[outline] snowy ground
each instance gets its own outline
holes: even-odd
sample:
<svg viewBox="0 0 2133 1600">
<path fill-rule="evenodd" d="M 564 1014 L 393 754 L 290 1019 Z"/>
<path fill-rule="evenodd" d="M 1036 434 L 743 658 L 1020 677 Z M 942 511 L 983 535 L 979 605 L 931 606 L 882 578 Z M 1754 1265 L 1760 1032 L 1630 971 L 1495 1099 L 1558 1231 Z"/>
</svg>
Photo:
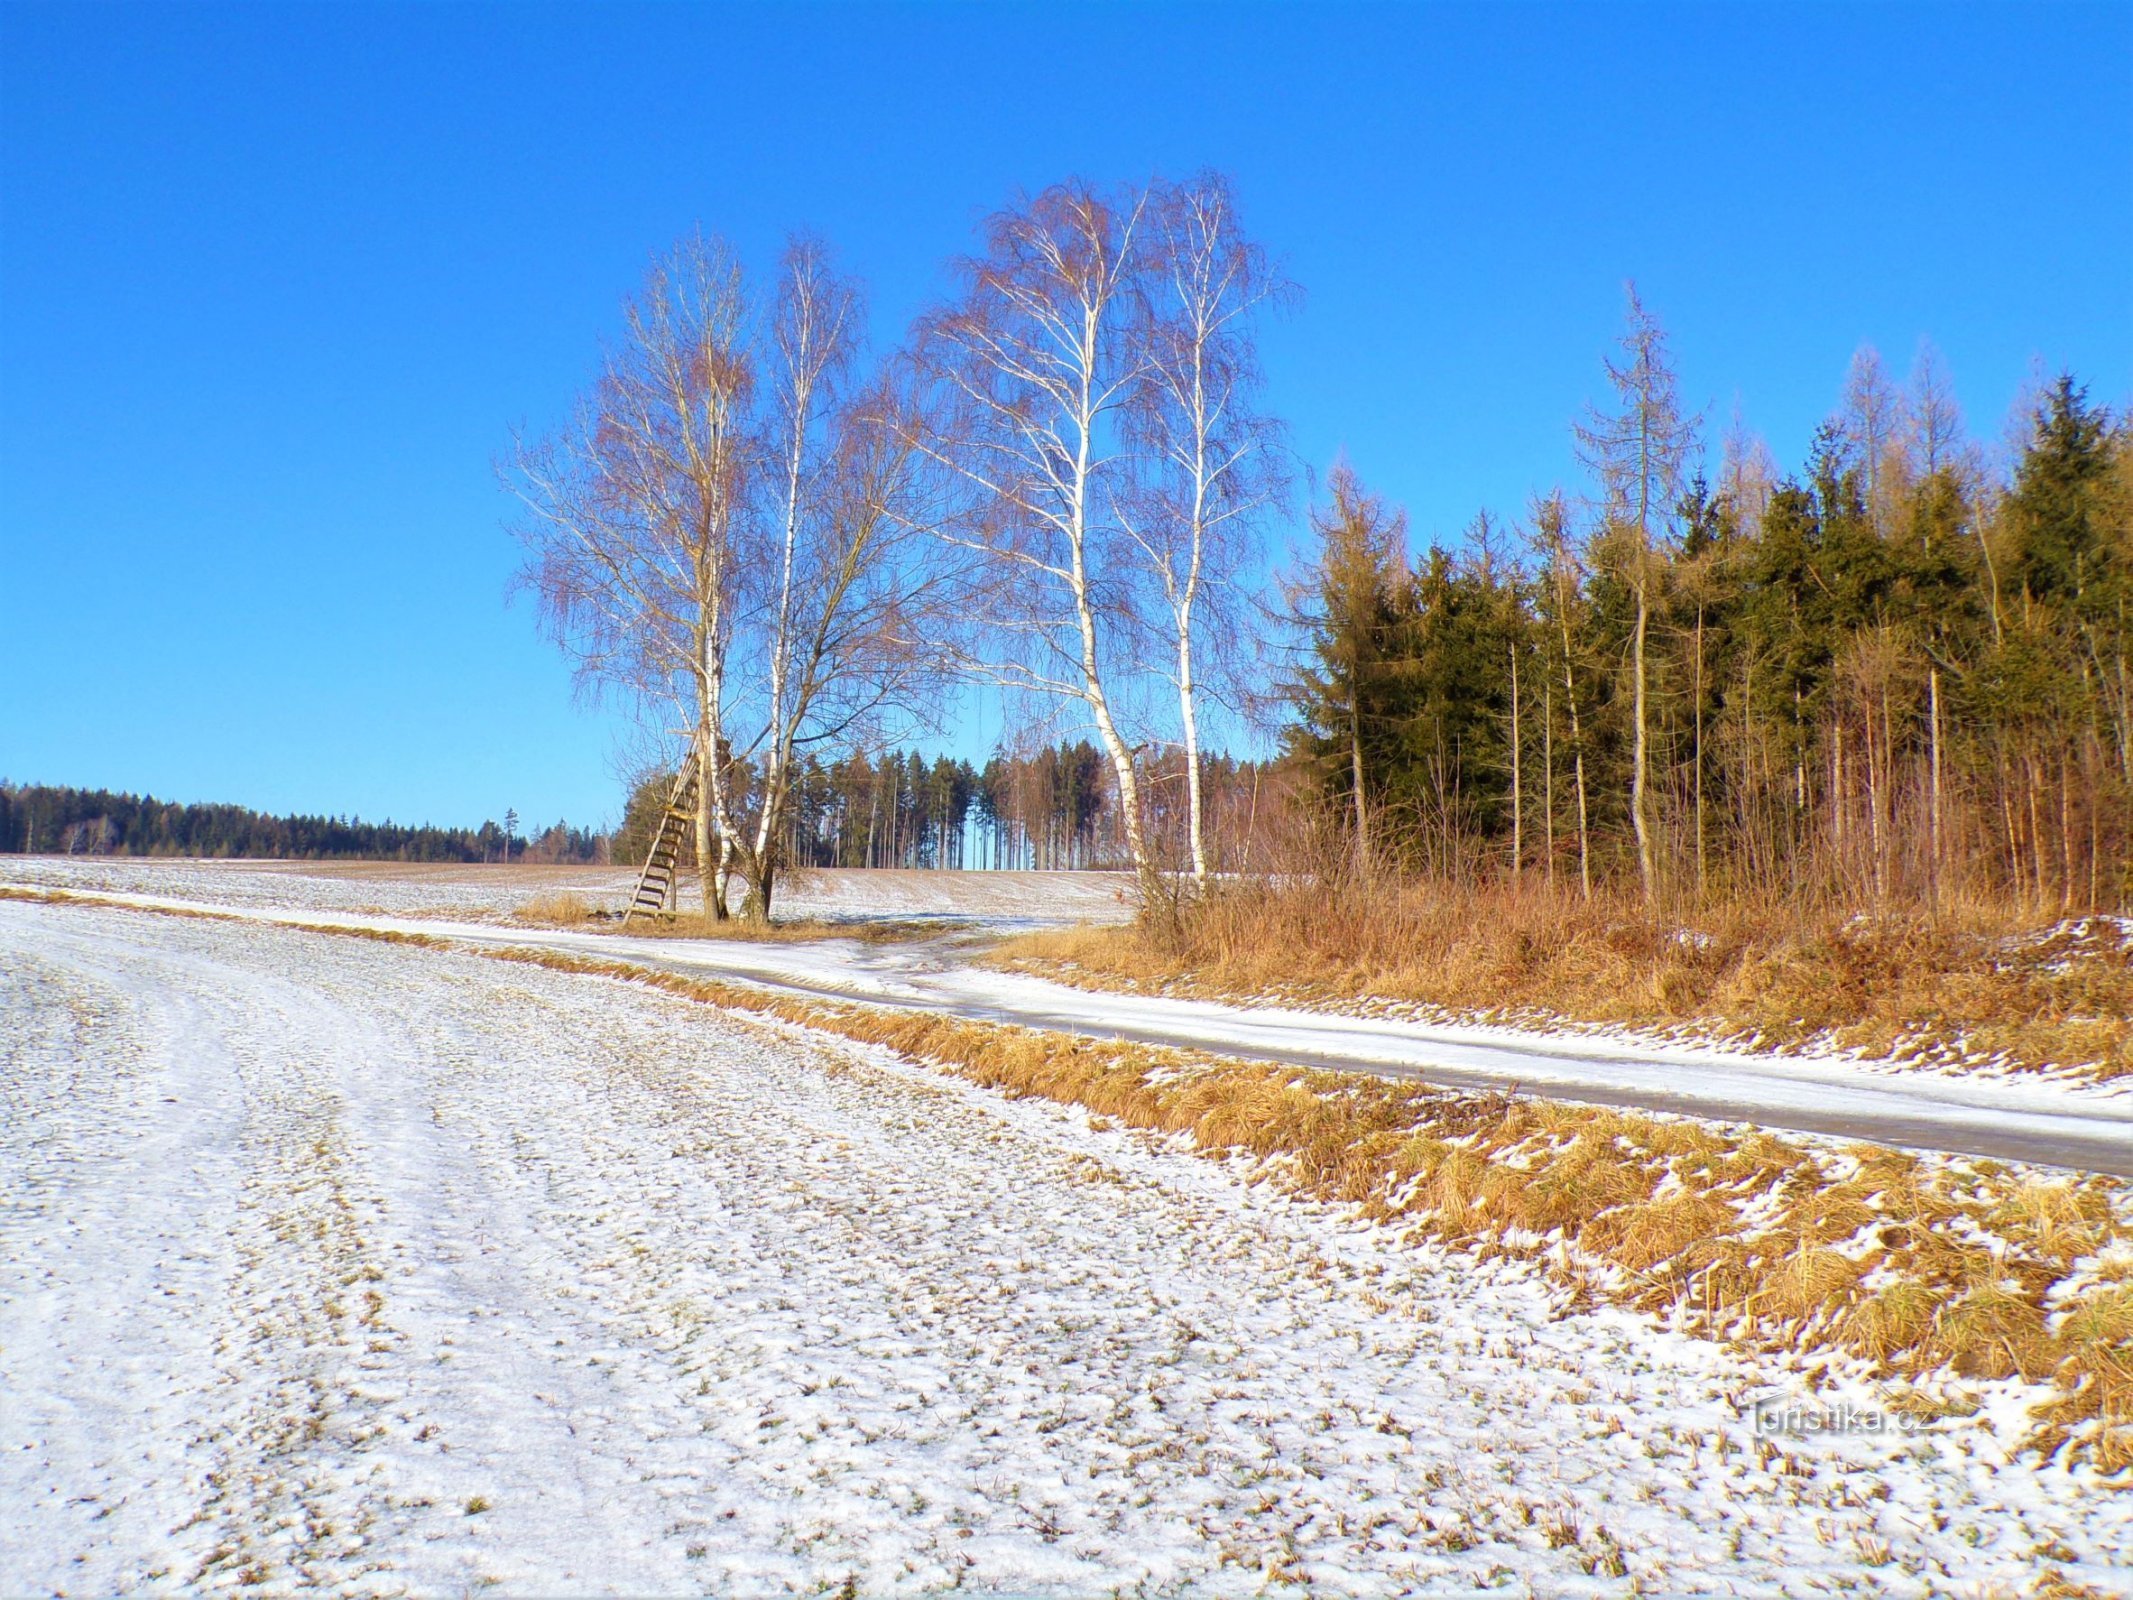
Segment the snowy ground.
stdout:
<svg viewBox="0 0 2133 1600">
<path fill-rule="evenodd" d="M 231 905 L 504 922 L 536 899 L 572 894 L 596 909 L 621 911 L 638 881 L 636 868 L 433 865 L 373 862 L 277 862 L 44 856 L 0 858 L 0 874 L 12 882 L 72 889 L 160 894 Z M 1127 875 L 1092 872 L 949 872 L 887 869 L 803 872 L 782 881 L 776 899 L 777 920 L 937 922 L 1007 932 L 1127 920 L 1132 915 Z M 692 888 L 683 895 L 690 907 L 697 903 Z"/>
<path fill-rule="evenodd" d="M 0 858 L 0 881 L 138 896 L 146 903 L 234 908 L 248 915 L 426 932 L 476 943 L 533 945 L 831 997 L 1230 1053 L 1248 1058 L 1417 1076 L 1446 1086 L 1521 1090 L 1581 1100 L 2133 1177 L 2133 1083 L 2100 1084 L 2068 1075 L 1986 1072 L 1848 1057 L 1776 1055 L 1571 1031 L 1449 1025 L 1075 988 L 973 964 L 959 939 L 869 945 L 843 938 L 793 944 L 635 936 L 627 932 L 562 930 L 510 924 L 500 899 L 477 902 L 478 920 L 459 920 L 430 900 L 413 909 L 404 903 L 456 884 L 469 896 L 517 893 L 489 887 L 506 869 L 449 869 L 450 880 L 380 866 L 346 878 L 245 864 Z M 814 893 L 841 896 L 841 916 L 912 914 L 925 905 L 961 907 L 960 920 L 1029 924 L 1115 903 L 1106 880 L 1083 874 L 962 874 L 955 873 L 819 874 Z M 404 906 L 399 912 L 345 908 L 356 894 Z"/>
<path fill-rule="evenodd" d="M 1616 1313 L 1566 1315 L 1526 1270 L 1439 1254 L 1242 1183 L 1232 1170 L 861 1052 L 615 983 L 401 945 L 122 911 L 0 902 L 0 1590 L 80 1593 L 310 1584 L 330 1593 L 623 1593 L 1260 1591 L 1300 1583 L 1318 1592 L 2023 1593 L 2050 1567 L 2119 1593 L 2110 1558 L 2133 1548 L 2133 1495 L 2009 1455 L 2024 1397 L 1918 1435 L 1755 1440 L 1741 1407 L 1784 1374 Z"/>
</svg>

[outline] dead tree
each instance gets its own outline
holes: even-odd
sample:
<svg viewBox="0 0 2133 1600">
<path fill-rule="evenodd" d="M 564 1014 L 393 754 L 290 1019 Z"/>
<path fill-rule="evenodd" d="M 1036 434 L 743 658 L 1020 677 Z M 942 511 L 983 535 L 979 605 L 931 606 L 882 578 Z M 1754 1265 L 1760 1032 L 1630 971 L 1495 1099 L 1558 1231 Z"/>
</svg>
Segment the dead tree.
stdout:
<svg viewBox="0 0 2133 1600">
<path fill-rule="evenodd" d="M 1574 430 L 1579 453 L 1600 488 L 1606 535 L 1602 545 L 1631 594 L 1632 760 L 1630 808 L 1637 846 L 1640 877 L 1647 902 L 1658 894 L 1657 842 L 1650 797 L 1650 683 L 1648 639 L 1656 589 L 1663 579 L 1664 563 L 1659 548 L 1680 492 L 1685 462 L 1694 445 L 1699 419 L 1683 415 L 1664 329 L 1643 306 L 1633 284 L 1627 286 L 1628 314 L 1617 357 L 1607 358 L 1604 369 L 1614 395 L 1613 408 L 1592 407 Z"/>
</svg>

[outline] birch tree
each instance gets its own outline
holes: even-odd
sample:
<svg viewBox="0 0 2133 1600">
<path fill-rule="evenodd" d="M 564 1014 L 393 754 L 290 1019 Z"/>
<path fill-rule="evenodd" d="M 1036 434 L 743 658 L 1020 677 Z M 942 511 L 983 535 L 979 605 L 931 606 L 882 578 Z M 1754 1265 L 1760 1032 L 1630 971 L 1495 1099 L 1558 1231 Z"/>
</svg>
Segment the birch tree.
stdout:
<svg viewBox="0 0 2133 1600">
<path fill-rule="evenodd" d="M 1200 710 L 1210 677 L 1208 643 L 1236 642 L 1248 629 L 1236 580 L 1257 558 L 1262 519 L 1281 502 L 1285 488 L 1280 425 L 1256 409 L 1262 384 L 1253 323 L 1259 312 L 1295 294 L 1240 227 L 1231 186 L 1221 174 L 1205 173 L 1187 183 L 1159 189 L 1149 210 L 1146 373 L 1132 411 L 1131 436 L 1146 454 L 1145 477 L 1131 485 L 1118 517 L 1154 583 L 1155 612 L 1166 637 L 1157 656 L 1177 697 L 1187 791 L 1187 831 L 1193 879 L 1203 886 L 1210 872 L 1204 832 Z M 1234 665 L 1233 650 L 1214 666 Z"/>
<path fill-rule="evenodd" d="M 789 849 L 795 763 L 803 753 L 826 745 L 847 756 L 872 750 L 925 715 L 941 677 L 935 610 L 943 588 L 916 502 L 920 487 L 906 392 L 884 367 L 867 376 L 860 371 L 864 298 L 858 283 L 836 273 L 821 242 L 799 237 L 785 251 L 761 360 L 764 377 L 760 451 L 769 485 L 760 499 L 763 591 L 740 688 L 748 737 L 728 755 L 755 776 L 754 817 L 722 817 L 747 888 L 743 914 L 767 920 L 778 874 Z"/>
<path fill-rule="evenodd" d="M 726 246 L 696 239 L 659 264 L 625 313 L 626 336 L 569 429 L 518 454 L 514 483 L 529 513 L 520 530 L 547 627 L 578 659 L 582 678 L 680 709 L 699 777 L 693 828 L 707 916 L 728 916 L 727 879 L 736 870 L 746 885 L 743 914 L 765 919 L 790 842 L 794 764 L 803 751 L 829 746 L 843 752 L 896 733 L 924 713 L 941 664 L 933 607 L 942 586 L 915 502 L 920 486 L 906 399 L 884 373 L 860 380 L 860 287 L 835 273 L 821 244 L 801 238 L 786 249 L 767 318 L 752 316 L 741 268 Z"/>
<path fill-rule="evenodd" d="M 1123 695 L 1132 678 L 1138 571 L 1114 512 L 1126 497 L 1128 465 L 1122 458 L 1125 411 L 1149 375 L 1138 270 L 1147 195 L 1134 190 L 1111 195 L 1072 181 L 1054 186 L 986 221 L 983 252 L 958 264 L 960 294 L 919 326 L 918 354 L 935 405 L 916 435 L 918 446 L 947 474 L 959 502 L 943 536 L 981 565 L 959 654 L 966 672 L 1006 689 L 1075 703 L 1093 724 L 1115 776 L 1129 854 L 1150 900 L 1161 882 L 1146 830 L 1135 750 L 1125 731 Z"/>
<path fill-rule="evenodd" d="M 517 530 L 528 557 L 520 578 L 537 596 L 545 629 L 575 658 L 581 687 L 614 689 L 679 711 L 700 774 L 693 829 L 707 915 L 725 916 L 724 871 L 732 835 L 721 830 L 729 661 L 742 607 L 742 525 L 756 461 L 747 416 L 755 384 L 740 266 L 728 246 L 699 234 L 657 261 L 624 309 L 624 332 L 591 390 L 559 434 L 518 448 L 508 477 L 527 512 Z"/>
<path fill-rule="evenodd" d="M 779 585 L 761 658 L 772 666 L 760 736 L 762 777 L 753 841 L 740 853 L 749 888 L 744 913 L 767 919 L 775 881 L 788 853 L 796 766 L 803 753 L 826 748 L 843 757 L 874 754 L 915 725 L 931 720 L 948 663 L 939 643 L 947 631 L 952 584 L 939 559 L 919 502 L 923 487 L 908 394 L 886 373 L 838 405 L 825 432 L 813 502 L 780 555 Z"/>
</svg>

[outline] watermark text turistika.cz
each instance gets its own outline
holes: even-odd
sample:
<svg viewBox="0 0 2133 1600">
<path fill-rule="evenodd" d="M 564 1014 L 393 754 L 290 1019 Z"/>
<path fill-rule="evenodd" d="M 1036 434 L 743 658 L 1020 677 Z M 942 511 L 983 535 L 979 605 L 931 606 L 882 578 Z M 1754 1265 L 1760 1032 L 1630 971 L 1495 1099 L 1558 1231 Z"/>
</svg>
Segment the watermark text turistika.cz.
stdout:
<svg viewBox="0 0 2133 1600">
<path fill-rule="evenodd" d="M 1876 1406 L 1845 1400 L 1819 1404 L 1782 1396 L 1771 1396 L 1756 1401 L 1747 1409 L 1754 1436 L 1760 1439 L 1780 1435 L 1799 1437 L 1829 1434 L 1909 1434 L 1924 1426 L 1920 1420 Z"/>
</svg>

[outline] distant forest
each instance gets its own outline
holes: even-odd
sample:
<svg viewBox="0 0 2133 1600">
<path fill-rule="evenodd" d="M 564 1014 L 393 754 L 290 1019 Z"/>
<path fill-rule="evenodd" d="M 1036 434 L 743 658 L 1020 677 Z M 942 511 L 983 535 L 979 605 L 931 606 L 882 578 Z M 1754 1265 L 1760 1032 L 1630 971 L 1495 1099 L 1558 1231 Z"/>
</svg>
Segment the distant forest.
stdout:
<svg viewBox="0 0 2133 1600">
<path fill-rule="evenodd" d="M 909 749 L 855 755 L 829 764 L 808 757 L 795 761 L 781 815 L 786 833 L 777 841 L 782 860 L 801 867 L 932 867 L 986 869 L 1131 869 L 1132 863 L 1115 782 L 1102 750 L 1085 739 L 1013 754 L 996 750 L 983 766 Z M 1264 765 L 1217 754 L 1202 757 L 1203 826 L 1227 859 L 1243 855 L 1255 830 L 1280 816 L 1284 802 Z M 1186 829 L 1182 762 L 1173 753 L 1143 763 L 1148 830 L 1178 846 Z M 672 770 L 652 774 L 636 787 L 612 846 L 616 861 L 641 861 L 675 780 Z M 735 815 L 748 827 L 759 825 L 763 784 L 759 764 L 736 763 Z"/>
<path fill-rule="evenodd" d="M 598 863 L 607 860 L 607 836 L 560 822 L 531 837 L 491 820 L 474 829 L 377 823 L 323 816 L 273 816 L 231 804 L 187 804 L 104 790 L 0 783 L 0 853 L 307 859 L 370 859 L 430 862 Z"/>
</svg>

